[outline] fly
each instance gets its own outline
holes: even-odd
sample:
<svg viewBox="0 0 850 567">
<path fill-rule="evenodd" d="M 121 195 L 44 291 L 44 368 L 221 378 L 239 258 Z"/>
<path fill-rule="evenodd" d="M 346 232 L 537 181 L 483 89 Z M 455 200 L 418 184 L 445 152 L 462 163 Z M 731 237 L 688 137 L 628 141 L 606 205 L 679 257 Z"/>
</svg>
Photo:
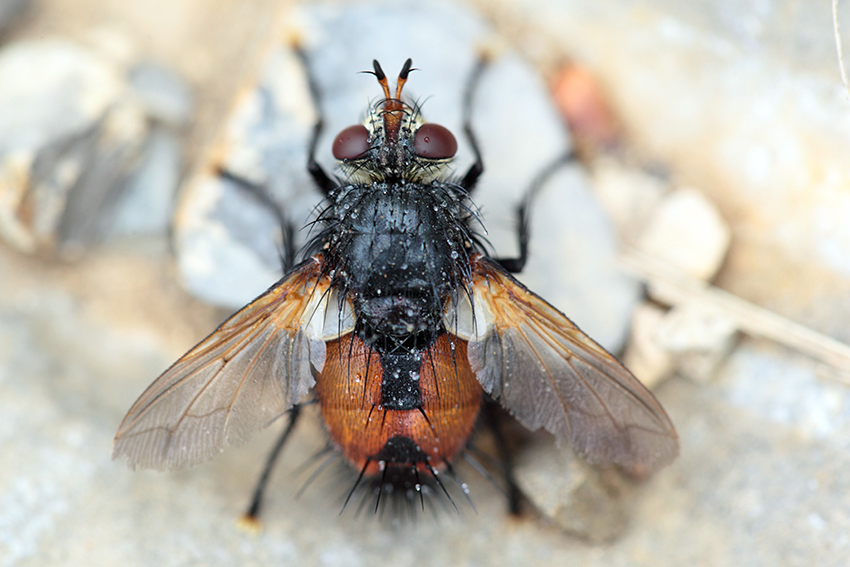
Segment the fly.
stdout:
<svg viewBox="0 0 850 567">
<path fill-rule="evenodd" d="M 419 107 L 401 97 L 413 64 L 407 59 L 392 90 L 377 60 L 372 69 L 384 96 L 369 108 L 364 122 L 344 129 L 334 139 L 331 151 L 340 164 L 341 176 L 329 176 L 314 157 L 322 122 L 316 124 L 309 147 L 308 170 L 325 199 L 316 221 L 319 230 L 281 280 L 220 326 L 161 375 L 132 406 L 116 434 L 113 457 L 126 456 L 130 467 L 176 470 L 203 462 L 289 412 L 290 420 L 268 462 L 247 516 L 256 517 L 268 475 L 306 400 L 316 399 L 332 444 L 363 478 L 417 489 L 429 480 L 447 494 L 440 478 L 465 447 L 479 419 L 493 424 L 492 405 L 498 403 L 529 430 L 546 429 L 594 465 L 617 465 L 629 471 L 647 473 L 671 462 L 679 452 L 675 428 L 659 402 L 625 367 L 551 305 L 525 287 L 511 275 L 522 270 L 528 256 L 529 210 L 535 191 L 530 189 L 518 210 L 518 258 L 491 258 L 475 229 L 480 220 L 470 197 L 485 168 L 470 122 L 472 90 L 485 65 L 483 59 L 473 73 L 466 99 L 464 129 L 475 158 L 465 175 L 453 179 L 447 172 L 459 144 L 448 128 L 424 120 Z M 506 466 L 512 510 L 517 510 L 518 493 Z"/>
</svg>

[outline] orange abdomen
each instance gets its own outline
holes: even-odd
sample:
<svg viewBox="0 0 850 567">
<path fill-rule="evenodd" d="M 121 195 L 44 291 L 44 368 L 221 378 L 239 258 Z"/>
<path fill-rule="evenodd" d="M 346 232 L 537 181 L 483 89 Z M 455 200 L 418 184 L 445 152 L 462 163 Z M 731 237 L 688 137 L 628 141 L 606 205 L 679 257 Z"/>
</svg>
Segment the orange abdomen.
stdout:
<svg viewBox="0 0 850 567">
<path fill-rule="evenodd" d="M 418 383 L 422 407 L 405 410 L 386 409 L 382 403 L 383 370 L 379 354 L 370 348 L 356 334 L 352 333 L 327 343 L 326 361 L 322 372 L 316 379 L 316 388 L 324 419 L 331 437 L 353 466 L 369 475 L 379 472 L 382 460 L 427 469 L 431 467 L 439 470 L 444 463 L 451 461 L 464 446 L 472 432 L 481 406 L 483 392 L 467 361 L 466 342 L 443 333 L 429 349 L 423 351 Z M 388 451 L 387 443 L 396 448 L 400 439 L 405 447 L 417 447 L 418 451 Z M 387 454 L 413 455 L 408 459 L 387 459 Z M 454 341 L 454 351 L 450 341 Z"/>
</svg>

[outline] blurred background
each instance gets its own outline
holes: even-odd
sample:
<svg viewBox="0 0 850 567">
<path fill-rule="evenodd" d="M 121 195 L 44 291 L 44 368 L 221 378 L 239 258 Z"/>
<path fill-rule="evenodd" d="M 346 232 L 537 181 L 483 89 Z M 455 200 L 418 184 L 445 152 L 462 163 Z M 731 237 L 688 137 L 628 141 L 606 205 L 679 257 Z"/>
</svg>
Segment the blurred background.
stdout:
<svg viewBox="0 0 850 567">
<path fill-rule="evenodd" d="M 830 4 L 785 0 L 707 2 L 558 0 L 307 2 L 273 0 L 0 0 L 0 565 L 229 565 L 233 564 L 362 565 L 380 562 L 455 565 L 845 565 L 850 550 L 850 374 L 850 167 L 850 98 L 840 73 Z M 642 481 L 591 468 L 541 434 L 517 448 L 517 476 L 525 497 L 523 517 L 507 516 L 503 494 L 471 467 L 459 465 L 475 506 L 405 522 L 339 510 L 350 481 L 344 474 L 325 474 L 299 496 L 325 435 L 316 415 L 302 421 L 271 482 L 261 533 L 247 533 L 236 526 L 280 423 L 201 467 L 176 473 L 133 471 L 110 459 L 112 438 L 126 410 L 152 380 L 228 315 L 280 278 L 280 216 L 304 226 L 319 198 L 305 172 L 306 142 L 317 115 L 327 121 L 318 156 L 328 171 L 335 166 L 328 150 L 332 134 L 358 120 L 379 91 L 366 71 L 377 57 L 391 77 L 409 56 L 417 69 L 404 91 L 424 104 L 425 116 L 460 133 L 462 94 L 471 69 L 483 52 L 490 58 L 476 95 L 472 118 L 483 147 L 486 170 L 475 196 L 496 253 L 514 255 L 513 208 L 541 170 L 571 149 L 579 156 L 546 181 L 534 211 L 531 261 L 521 280 L 566 313 L 653 388 L 679 430 L 683 453 L 671 466 Z M 221 167 L 265 189 L 262 197 L 216 175 Z M 464 172 L 472 157 L 460 135 L 456 172 Z M 291 52 L 296 38 L 308 54 L 309 70 Z M 311 100 L 306 73 L 316 78 L 322 99 Z M 840 5 L 837 23 L 850 30 L 850 8 Z"/>
</svg>

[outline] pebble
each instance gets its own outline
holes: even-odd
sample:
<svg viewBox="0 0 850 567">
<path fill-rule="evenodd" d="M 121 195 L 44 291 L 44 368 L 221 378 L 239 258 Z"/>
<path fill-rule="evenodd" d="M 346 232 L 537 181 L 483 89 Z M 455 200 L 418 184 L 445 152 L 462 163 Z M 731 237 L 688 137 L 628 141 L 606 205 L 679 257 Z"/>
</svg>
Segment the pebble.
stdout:
<svg viewBox="0 0 850 567">
<path fill-rule="evenodd" d="M 734 321 L 720 311 L 701 304 L 681 304 L 667 310 L 650 303 L 643 303 L 635 311 L 630 339 L 624 358 L 624 363 L 646 387 L 653 388 L 674 373 L 698 382 L 705 382 L 713 378 L 722 362 L 726 360 L 736 342 L 738 329 Z"/>
<path fill-rule="evenodd" d="M 576 457 L 569 449 L 556 447 L 552 439 L 539 439 L 530 446 L 524 447 L 516 464 L 515 473 L 518 485 L 538 511 L 550 521 L 568 533 L 597 544 L 614 540 L 621 535 L 627 523 L 624 501 L 616 488 L 603 480 L 603 475 Z"/>
<path fill-rule="evenodd" d="M 641 169 L 627 165 L 617 159 L 602 156 L 594 159 L 591 174 L 591 182 L 594 194 L 616 227 L 618 238 L 621 242 L 634 242 L 649 220 L 658 204 L 669 190 L 669 186 L 665 180 Z"/>
<path fill-rule="evenodd" d="M 713 377 L 719 366 L 727 357 L 734 346 L 738 330 L 737 326 L 733 320 L 718 310 L 705 305 L 693 303 L 674 306 L 660 321 L 655 333 L 655 337 L 660 347 L 674 357 L 676 369 L 679 374 L 695 381 L 704 382 Z"/>
<path fill-rule="evenodd" d="M 173 126 L 185 123 L 189 117 L 187 91 L 178 78 L 151 64 L 138 66 L 129 82 L 121 66 L 95 50 L 63 40 L 50 39 L 19 42 L 0 50 L 0 236 L 23 253 L 53 253 L 72 258 L 106 235 L 156 230 L 164 234 L 181 164 L 181 153 L 176 139 L 161 129 L 152 134 L 150 120 Z"/>
<path fill-rule="evenodd" d="M 665 262 L 686 274 L 700 280 L 709 280 L 717 273 L 725 258 L 731 239 L 731 231 L 715 206 L 700 192 L 691 188 L 680 188 L 665 196 L 655 209 L 637 243 L 639 249 L 652 257 Z"/>
<path fill-rule="evenodd" d="M 674 359 L 670 352 L 659 342 L 657 335 L 658 329 L 664 319 L 667 310 L 648 302 L 643 302 L 635 309 L 632 321 L 630 338 L 623 359 L 625 366 L 648 388 L 653 388 L 669 376 L 674 368 Z"/>
</svg>

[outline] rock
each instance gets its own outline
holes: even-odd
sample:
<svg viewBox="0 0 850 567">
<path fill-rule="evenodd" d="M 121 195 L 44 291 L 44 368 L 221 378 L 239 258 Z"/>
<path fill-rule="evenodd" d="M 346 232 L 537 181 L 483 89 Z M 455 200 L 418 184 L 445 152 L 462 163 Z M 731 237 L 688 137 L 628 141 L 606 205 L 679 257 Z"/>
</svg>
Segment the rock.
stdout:
<svg viewBox="0 0 850 567">
<path fill-rule="evenodd" d="M 659 259 L 691 276 L 701 280 L 710 280 L 723 263 L 731 238 L 731 232 L 714 205 L 698 191 L 688 188 L 683 188 L 675 191 L 663 198 L 652 215 L 638 242 L 638 249 L 652 257 Z"/>
<path fill-rule="evenodd" d="M 643 302 L 634 311 L 630 336 L 623 359 L 624 364 L 647 388 L 653 388 L 669 376 L 674 368 L 674 359 L 670 352 L 661 344 L 658 338 L 658 330 L 664 319 L 667 311 L 651 303 Z"/>
<path fill-rule="evenodd" d="M 633 243 L 647 223 L 658 203 L 669 190 L 667 183 L 662 179 L 645 171 L 625 165 L 620 161 L 612 158 L 601 157 L 594 160 L 591 175 L 591 181 L 594 194 L 616 227 L 618 238 L 622 243 Z"/>
<path fill-rule="evenodd" d="M 542 438 L 529 447 L 524 448 L 516 465 L 515 473 L 517 482 L 523 493 L 543 516 L 565 531 L 593 543 L 601 543 L 611 541 L 621 535 L 627 523 L 623 499 L 619 497 L 617 489 L 602 480 L 603 475 L 576 457 L 569 449 L 556 447 L 552 439 Z"/>
<path fill-rule="evenodd" d="M 164 236 L 182 163 L 182 153 L 177 139 L 164 128 L 185 125 L 191 114 L 191 101 L 187 86 L 165 69 L 146 62 L 138 65 L 126 77 L 121 64 L 97 51 L 57 39 L 19 43 L 0 51 L 0 235 L 22 252 L 54 252 L 66 257 L 73 256 L 107 235 L 160 232 Z M 150 119 L 160 124 L 151 130 Z"/>
<path fill-rule="evenodd" d="M 585 332 L 610 351 L 618 352 L 623 348 L 629 329 L 629 322 L 641 291 L 638 281 L 622 272 L 618 260 L 618 245 L 613 225 L 591 191 L 581 170 L 571 166 L 551 178 L 538 198 L 532 213 L 530 255 L 527 269 L 518 277 L 531 289 L 560 309 Z"/>
<path fill-rule="evenodd" d="M 667 311 L 650 303 L 644 303 L 635 310 L 631 334 L 624 358 L 624 364 L 648 387 L 653 388 L 674 372 L 693 380 L 704 382 L 711 378 L 733 348 L 738 330 L 734 321 L 720 311 L 704 304 L 680 304 Z"/>
<path fill-rule="evenodd" d="M 703 304 L 682 304 L 674 307 L 658 322 L 655 335 L 658 345 L 673 357 L 678 373 L 691 379 L 703 382 L 711 378 L 733 348 L 737 334 L 737 327 L 733 320 L 719 311 Z"/>
<path fill-rule="evenodd" d="M 114 190 L 123 180 L 139 155 L 147 130 L 142 110 L 125 99 L 126 88 L 118 71 L 90 50 L 60 40 L 43 40 L 15 44 L 0 51 L 0 235 L 21 251 L 51 250 L 58 246 L 68 251 L 78 248 L 93 239 L 114 199 Z"/>
</svg>

